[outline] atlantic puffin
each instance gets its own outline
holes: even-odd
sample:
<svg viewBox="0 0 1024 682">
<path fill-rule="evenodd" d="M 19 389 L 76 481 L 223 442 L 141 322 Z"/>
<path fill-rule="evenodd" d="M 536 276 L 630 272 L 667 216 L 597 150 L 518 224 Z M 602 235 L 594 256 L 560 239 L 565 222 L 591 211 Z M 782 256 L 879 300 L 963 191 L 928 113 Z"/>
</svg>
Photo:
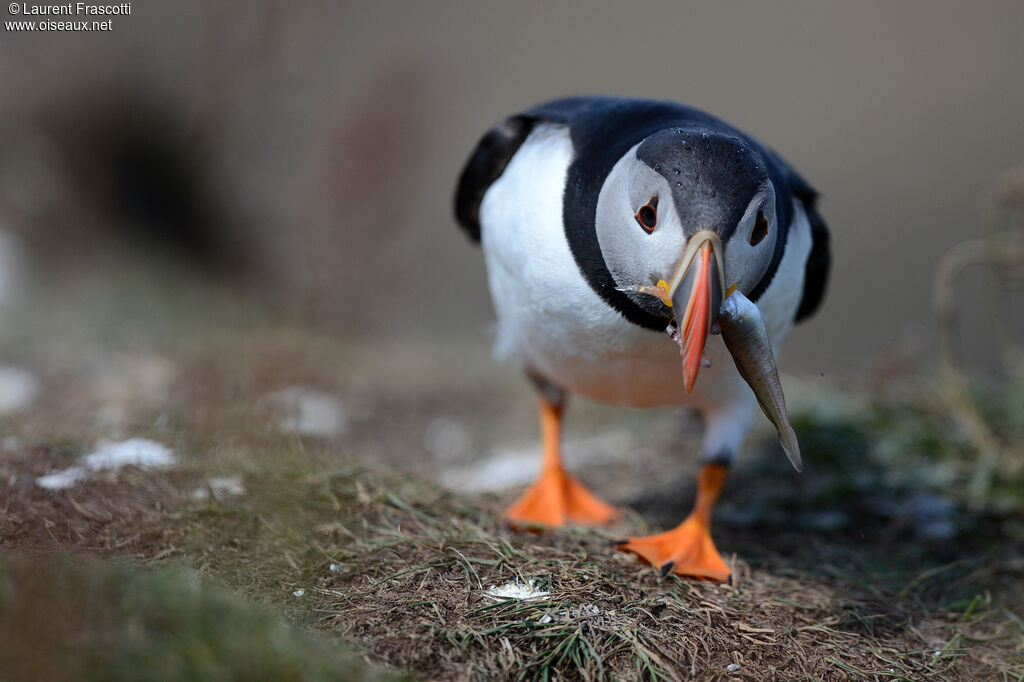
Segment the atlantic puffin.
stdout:
<svg viewBox="0 0 1024 682">
<path fill-rule="evenodd" d="M 593 96 L 553 100 L 508 117 L 485 133 L 467 160 L 457 184 L 454 206 L 458 223 L 483 250 L 497 323 L 496 354 L 515 359 L 538 391 L 543 468 L 538 479 L 504 514 L 514 525 L 606 524 L 620 515 L 563 468 L 559 438 L 568 394 L 631 407 L 678 405 L 696 409 L 704 424 L 696 498 L 692 513 L 676 528 L 657 535 L 625 539 L 619 546 L 667 572 L 724 582 L 731 574 L 710 536 L 711 513 L 753 419 L 757 400 L 721 337 L 718 310 L 733 291 L 762 318 L 773 354 L 794 324 L 809 317 L 822 303 L 831 262 L 828 230 L 816 207 L 817 192 L 783 159 L 759 141 L 714 116 L 672 101 Z"/>
</svg>

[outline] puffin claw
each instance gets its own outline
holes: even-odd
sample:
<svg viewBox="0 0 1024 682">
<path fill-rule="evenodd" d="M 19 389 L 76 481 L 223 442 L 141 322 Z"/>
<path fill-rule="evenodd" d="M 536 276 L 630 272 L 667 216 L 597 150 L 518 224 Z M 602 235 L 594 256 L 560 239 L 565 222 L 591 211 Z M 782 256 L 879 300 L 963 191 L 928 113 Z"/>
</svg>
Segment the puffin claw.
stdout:
<svg viewBox="0 0 1024 682">
<path fill-rule="evenodd" d="M 664 578 L 671 572 L 675 565 L 675 561 L 670 560 L 661 566 L 660 571 L 660 578 Z"/>
</svg>

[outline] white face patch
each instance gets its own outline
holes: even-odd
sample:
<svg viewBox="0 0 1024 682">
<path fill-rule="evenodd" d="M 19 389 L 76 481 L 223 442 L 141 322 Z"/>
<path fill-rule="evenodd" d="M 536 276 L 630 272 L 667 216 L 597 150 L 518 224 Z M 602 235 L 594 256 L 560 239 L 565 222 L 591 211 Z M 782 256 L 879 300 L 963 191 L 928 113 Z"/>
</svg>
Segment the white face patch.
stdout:
<svg viewBox="0 0 1024 682">
<path fill-rule="evenodd" d="M 772 183 L 768 180 L 764 187 L 754 196 L 729 240 L 724 244 L 725 282 L 727 288 L 735 284 L 743 294 L 748 294 L 759 282 L 770 264 L 775 248 L 778 233 L 775 203 L 775 192 Z M 758 225 L 759 212 L 767 222 L 767 233 L 759 239 L 763 225 Z"/>
<path fill-rule="evenodd" d="M 595 230 L 604 260 L 617 286 L 621 288 L 640 285 L 653 285 L 660 279 L 668 279 L 673 273 L 685 247 L 686 241 L 667 181 L 635 156 L 637 145 L 618 161 L 606 179 L 598 198 L 595 220 Z M 637 221 L 637 212 L 656 198 L 656 223 L 650 233 Z M 646 306 L 652 303 L 646 296 L 636 301 Z"/>
</svg>

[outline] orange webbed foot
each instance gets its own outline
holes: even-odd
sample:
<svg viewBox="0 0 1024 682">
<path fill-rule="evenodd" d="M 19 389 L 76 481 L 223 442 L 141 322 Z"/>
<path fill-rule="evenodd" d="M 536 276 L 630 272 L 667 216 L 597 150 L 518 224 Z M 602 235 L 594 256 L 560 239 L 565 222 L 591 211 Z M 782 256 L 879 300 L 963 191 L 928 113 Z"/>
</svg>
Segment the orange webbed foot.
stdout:
<svg viewBox="0 0 1024 682">
<path fill-rule="evenodd" d="M 715 547 L 708 527 L 692 517 L 673 530 L 650 536 L 630 538 L 619 544 L 619 549 L 636 554 L 653 565 L 660 567 L 662 576 L 672 572 L 679 575 L 709 579 L 721 582 L 728 581 L 730 574 L 730 570 Z"/>
<path fill-rule="evenodd" d="M 568 524 L 597 525 L 606 524 L 622 516 L 619 511 L 600 500 L 579 481 L 561 469 L 543 471 L 538 480 L 505 512 L 505 518 L 515 524 L 560 526 Z"/>
</svg>

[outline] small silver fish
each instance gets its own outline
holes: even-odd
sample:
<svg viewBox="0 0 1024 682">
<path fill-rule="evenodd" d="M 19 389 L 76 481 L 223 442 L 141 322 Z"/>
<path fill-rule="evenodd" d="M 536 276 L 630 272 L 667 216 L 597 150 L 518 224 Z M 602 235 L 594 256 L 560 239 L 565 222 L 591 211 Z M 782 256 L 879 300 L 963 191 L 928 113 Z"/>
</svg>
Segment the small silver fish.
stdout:
<svg viewBox="0 0 1024 682">
<path fill-rule="evenodd" d="M 798 472 L 802 472 L 802 462 L 797 438 L 789 422 L 786 405 L 766 327 L 760 310 L 738 290 L 725 298 L 719 312 L 718 320 L 721 327 L 721 334 L 741 376 L 752 389 L 763 411 L 777 429 L 779 441 L 790 461 Z"/>
</svg>

